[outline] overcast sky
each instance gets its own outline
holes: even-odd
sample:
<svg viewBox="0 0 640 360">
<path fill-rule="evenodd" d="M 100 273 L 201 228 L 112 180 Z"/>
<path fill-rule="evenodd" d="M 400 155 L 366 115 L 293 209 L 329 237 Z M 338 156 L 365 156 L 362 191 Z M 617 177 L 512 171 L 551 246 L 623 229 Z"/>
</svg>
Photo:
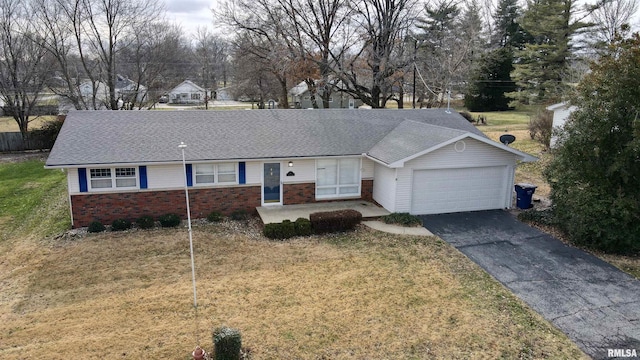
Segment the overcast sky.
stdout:
<svg viewBox="0 0 640 360">
<path fill-rule="evenodd" d="M 167 15 L 169 19 L 181 25 L 185 32 L 195 34 L 197 27 L 206 27 L 216 32 L 221 30 L 214 30 L 213 17 L 210 9 L 219 4 L 221 0 L 165 0 Z M 631 22 L 634 31 L 640 31 L 640 10 Z M 581 1 L 593 4 L 594 0 Z"/>
<path fill-rule="evenodd" d="M 210 9 L 219 1 L 213 0 L 165 0 L 167 15 L 169 19 L 181 25 L 184 31 L 195 34 L 197 27 L 207 27 L 213 31 L 213 17 Z"/>
</svg>

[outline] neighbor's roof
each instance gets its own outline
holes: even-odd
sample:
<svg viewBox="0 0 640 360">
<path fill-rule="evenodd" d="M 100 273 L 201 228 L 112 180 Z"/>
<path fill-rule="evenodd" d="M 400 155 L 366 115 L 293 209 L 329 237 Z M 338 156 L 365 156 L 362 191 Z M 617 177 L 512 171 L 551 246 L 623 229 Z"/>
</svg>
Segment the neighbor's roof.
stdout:
<svg viewBox="0 0 640 360">
<path fill-rule="evenodd" d="M 46 163 L 47 167 L 72 167 L 101 164 L 156 163 L 181 161 L 180 142 L 187 144 L 186 157 L 188 161 L 243 160 L 277 158 L 359 155 L 366 153 L 382 162 L 390 163 L 446 140 L 465 135 L 493 143 L 471 124 L 455 112 L 448 113 L 442 109 L 414 110 L 373 110 L 349 109 L 304 110 L 283 109 L 279 110 L 190 111 L 70 111 Z"/>
</svg>

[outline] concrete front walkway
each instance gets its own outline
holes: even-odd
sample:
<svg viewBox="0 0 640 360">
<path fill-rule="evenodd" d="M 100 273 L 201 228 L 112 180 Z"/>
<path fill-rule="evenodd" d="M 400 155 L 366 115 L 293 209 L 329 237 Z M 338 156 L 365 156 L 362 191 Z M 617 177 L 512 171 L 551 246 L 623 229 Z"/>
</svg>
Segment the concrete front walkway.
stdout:
<svg viewBox="0 0 640 360">
<path fill-rule="evenodd" d="M 426 228 L 454 246 L 479 265 L 535 310 L 565 333 L 587 354 L 596 359 L 610 358 L 609 349 L 625 349 L 640 354 L 640 282 L 632 277 L 598 258 L 578 249 L 566 245 L 549 235 L 520 222 L 511 213 L 498 210 L 477 212 L 422 216 L 423 223 Z"/>
<path fill-rule="evenodd" d="M 265 206 L 256 208 L 264 224 L 273 223 L 278 223 L 284 220 L 289 220 L 294 221 L 298 218 L 304 218 L 309 219 L 309 215 L 312 213 L 338 210 L 351 209 L 358 211 L 362 214 L 363 218 L 373 218 L 388 215 L 388 211 L 369 202 L 360 200 L 354 201 L 340 201 L 316 203 L 311 204 L 291 205 Z"/>
</svg>

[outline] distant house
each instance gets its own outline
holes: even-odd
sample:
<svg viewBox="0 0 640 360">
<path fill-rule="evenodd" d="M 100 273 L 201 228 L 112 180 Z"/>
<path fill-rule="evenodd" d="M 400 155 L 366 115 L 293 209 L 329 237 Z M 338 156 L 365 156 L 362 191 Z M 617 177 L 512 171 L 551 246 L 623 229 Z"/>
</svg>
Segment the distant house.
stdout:
<svg viewBox="0 0 640 360">
<path fill-rule="evenodd" d="M 311 93 L 306 82 L 302 82 L 289 90 L 289 95 L 291 98 L 291 104 L 296 108 L 306 109 L 309 108 L 313 108 L 311 97 Z M 356 99 L 352 96 L 346 93 L 334 90 L 331 94 L 329 101 L 329 108 L 357 108 L 364 103 L 359 99 Z M 321 95 L 324 91 L 322 87 L 318 87 L 316 97 L 317 103 L 319 108 L 323 108 L 323 103 Z M 340 88 L 340 82 L 336 87 Z"/>
<path fill-rule="evenodd" d="M 376 202 L 390 212 L 409 212 L 413 214 L 431 214 L 506 208 L 512 207 L 514 174 L 518 162 L 536 161 L 535 157 L 491 140 L 456 112 L 447 112 L 441 109 L 417 110 L 295 110 L 186 111 L 70 111 L 46 163 L 46 169 L 66 169 L 73 227 L 82 227 L 94 220 L 109 223 L 121 218 L 135 219 L 145 215 L 158 216 L 169 213 L 186 214 L 184 186 L 189 187 L 191 213 L 196 217 L 204 217 L 214 210 L 227 215 L 239 210 L 255 212 L 258 207 L 359 199 Z M 181 140 L 188 145 L 184 168 L 178 144 Z"/>
<path fill-rule="evenodd" d="M 115 90 L 115 94 L 118 101 L 118 108 L 123 108 L 135 98 L 135 103 L 139 103 L 143 101 L 146 96 L 147 90 L 145 86 L 140 85 L 124 76 L 120 74 L 116 75 Z M 95 85 L 95 98 L 98 109 L 105 109 L 109 98 L 109 88 L 104 82 L 100 81 L 93 83 L 89 80 L 84 80 L 79 86 L 79 93 L 87 104 L 92 104 L 92 100 L 94 93 L 94 83 Z"/>
<path fill-rule="evenodd" d="M 213 98 L 216 100 L 223 101 L 227 101 L 234 100 L 233 91 L 231 90 L 233 90 L 232 86 L 226 86 L 228 87 L 218 88 L 215 92 Z"/>
<path fill-rule="evenodd" d="M 137 105 L 144 100 L 147 94 L 147 89 L 144 85 L 140 85 L 126 77 L 121 75 L 116 75 L 116 84 L 115 86 L 117 98 L 121 100 L 125 103 L 133 102 L 134 98 Z"/>
<path fill-rule="evenodd" d="M 562 128 L 568 119 L 572 112 L 574 112 L 578 108 L 565 102 L 549 105 L 546 109 L 553 112 L 553 122 L 552 129 L 558 129 Z M 558 138 L 552 135 L 550 142 L 550 147 L 553 148 Z"/>
<path fill-rule="evenodd" d="M 169 92 L 169 104 L 204 104 L 207 95 L 207 91 L 203 88 L 197 85 L 189 80 L 185 80 Z"/>
</svg>

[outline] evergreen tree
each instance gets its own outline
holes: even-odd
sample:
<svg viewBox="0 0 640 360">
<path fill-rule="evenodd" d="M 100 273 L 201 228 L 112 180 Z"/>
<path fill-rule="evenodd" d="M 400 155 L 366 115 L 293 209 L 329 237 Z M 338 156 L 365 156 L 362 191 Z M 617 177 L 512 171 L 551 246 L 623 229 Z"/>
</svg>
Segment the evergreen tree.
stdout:
<svg viewBox="0 0 640 360">
<path fill-rule="evenodd" d="M 567 90 L 567 86 L 563 81 L 571 60 L 572 52 L 570 41 L 577 30 L 587 26 L 580 22 L 571 22 L 575 0 L 530 0 L 521 21 L 522 28 L 533 38 L 523 49 L 515 52 L 516 59 L 514 71 L 512 75 L 520 90 L 509 95 L 514 99 L 522 104 L 538 104 L 552 102 L 560 99 Z"/>
<path fill-rule="evenodd" d="M 511 79 L 510 74 L 513 69 L 512 61 L 513 55 L 507 47 L 494 50 L 482 56 L 478 62 L 471 75 L 470 82 L 465 95 L 464 103 L 466 108 L 471 111 L 501 111 L 508 110 L 510 99 L 505 96 L 505 92 L 511 92 L 515 90 L 515 84 Z"/>
<path fill-rule="evenodd" d="M 492 45 L 500 47 L 504 47 L 516 49 L 521 49 L 526 42 L 530 41 L 530 37 L 518 22 L 519 13 L 522 12 L 517 0 L 500 0 L 497 7 L 496 12 L 493 17 L 495 22 L 495 28 L 492 37 Z"/>
<path fill-rule="evenodd" d="M 578 97 L 572 102 L 579 107 L 558 135 L 558 148 L 552 161 L 545 174 L 552 187 L 551 197 L 556 218 L 571 240 L 576 243 L 603 250 L 620 253 L 640 253 L 640 167 L 638 163 L 640 156 L 640 89 L 636 80 L 640 78 L 640 36 L 636 33 L 630 40 L 616 40 L 609 53 L 602 57 L 599 63 L 592 66 L 591 71 L 578 86 Z"/>
</svg>

